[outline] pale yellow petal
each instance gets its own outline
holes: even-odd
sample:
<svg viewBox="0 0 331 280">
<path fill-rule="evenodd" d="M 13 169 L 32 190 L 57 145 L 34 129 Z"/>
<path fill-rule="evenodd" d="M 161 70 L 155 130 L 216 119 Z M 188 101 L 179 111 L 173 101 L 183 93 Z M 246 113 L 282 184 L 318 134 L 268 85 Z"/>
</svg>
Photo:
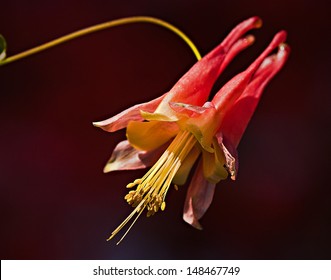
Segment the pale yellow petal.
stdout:
<svg viewBox="0 0 331 280">
<path fill-rule="evenodd" d="M 143 122 L 139 122 L 133 121 L 128 124 L 127 129 L 127 138 L 131 145 L 135 148 L 139 150 L 143 150 L 148 151 L 153 150 L 159 147 L 167 142 L 172 138 L 178 133 L 178 127 L 176 123 L 170 122 L 161 122 L 157 121 Z"/>
</svg>

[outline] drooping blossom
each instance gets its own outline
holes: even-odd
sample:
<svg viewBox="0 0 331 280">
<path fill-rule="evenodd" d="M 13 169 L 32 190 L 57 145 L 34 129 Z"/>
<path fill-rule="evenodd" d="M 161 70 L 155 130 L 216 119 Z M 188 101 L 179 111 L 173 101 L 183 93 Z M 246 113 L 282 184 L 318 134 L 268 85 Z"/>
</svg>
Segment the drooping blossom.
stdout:
<svg viewBox="0 0 331 280">
<path fill-rule="evenodd" d="M 172 183 L 176 187 L 185 184 L 194 163 L 199 162 L 188 189 L 183 216 L 184 220 L 196 228 L 201 228 L 198 221 L 204 214 L 210 205 L 214 194 L 215 186 L 218 182 L 227 178 L 229 173 L 234 180 L 238 169 L 238 161 L 236 149 L 250 119 L 256 107 L 264 88 L 273 76 L 282 68 L 289 54 L 289 47 L 284 44 L 286 37 L 285 31 L 278 32 L 265 50 L 244 72 L 237 75 L 222 87 L 209 103 L 208 99 L 212 86 L 221 73 L 232 59 L 241 51 L 254 41 L 254 36 L 244 36 L 250 29 L 261 27 L 261 20 L 257 17 L 253 17 L 237 25 L 221 44 L 195 64 L 174 86 L 170 91 L 149 102 L 136 105 L 107 120 L 93 124 L 109 132 L 126 128 L 127 140 L 121 142 L 116 146 L 110 159 L 104 169 L 105 173 L 116 170 L 138 169 L 153 166 L 143 177 L 126 186 L 133 189 L 125 197 L 126 201 L 135 208 L 132 212 L 112 234 L 109 239 L 114 236 L 136 215 L 132 225 L 146 208 L 147 216 L 154 215 L 159 209 L 164 210 L 166 205 L 165 201 L 167 193 Z M 277 54 L 271 53 L 278 47 Z"/>
</svg>

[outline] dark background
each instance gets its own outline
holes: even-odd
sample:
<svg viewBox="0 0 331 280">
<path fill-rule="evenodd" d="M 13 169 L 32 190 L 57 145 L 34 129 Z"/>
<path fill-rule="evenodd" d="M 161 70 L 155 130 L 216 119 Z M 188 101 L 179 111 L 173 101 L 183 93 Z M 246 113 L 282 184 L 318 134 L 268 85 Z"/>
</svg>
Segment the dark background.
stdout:
<svg viewBox="0 0 331 280">
<path fill-rule="evenodd" d="M 92 121 L 102 120 L 136 103 L 149 100 L 168 90 L 195 61 L 193 54 L 179 38 L 162 28 L 148 24 L 141 24 L 119 27 L 84 37 L 34 56 L 0 68 L 0 175 L 1 201 L 0 255 L 2 259 L 331 259 L 330 138 L 330 26 L 328 1 L 188 1 L 129 1 L 83 0 L 69 1 L 13 0 L 1 2 L 0 31 L 8 41 L 8 54 L 12 55 L 78 29 L 109 20 L 136 15 L 155 16 L 170 22 L 186 32 L 204 54 L 216 46 L 237 23 L 253 15 L 259 15 L 265 23 L 262 29 L 253 32 L 257 38 L 256 43 L 237 58 L 220 79 L 218 86 L 247 67 L 269 42 L 278 29 L 286 29 L 289 33 L 288 42 L 292 49 L 291 57 L 286 66 L 268 87 L 239 147 L 240 170 L 237 181 L 223 181 L 218 186 L 213 203 L 202 221 L 203 231 L 195 230 L 182 221 L 182 211 L 187 185 L 169 193 L 166 211 L 148 219 L 142 216 L 121 245 L 105 241 L 109 234 L 132 210 L 122 198 L 126 193 L 125 185 L 144 174 L 144 170 L 103 174 L 102 169 L 116 143 L 125 138 L 125 132 L 107 133 L 92 126 Z"/>
</svg>

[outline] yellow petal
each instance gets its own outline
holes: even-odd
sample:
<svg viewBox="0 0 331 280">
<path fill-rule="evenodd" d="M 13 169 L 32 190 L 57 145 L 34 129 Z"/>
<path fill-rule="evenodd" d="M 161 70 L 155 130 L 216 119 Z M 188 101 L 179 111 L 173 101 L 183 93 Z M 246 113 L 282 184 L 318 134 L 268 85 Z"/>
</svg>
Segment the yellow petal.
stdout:
<svg viewBox="0 0 331 280">
<path fill-rule="evenodd" d="M 219 119 L 215 107 L 210 106 L 201 114 L 191 118 L 187 120 L 186 125 L 187 130 L 191 132 L 196 138 L 199 142 L 203 149 L 213 154 L 214 150 L 212 146 L 213 138 L 219 126 Z"/>
<path fill-rule="evenodd" d="M 127 129 L 127 138 L 131 145 L 135 148 L 139 150 L 143 150 L 148 151 L 153 150 L 159 147 L 167 142 L 172 138 L 178 133 L 178 127 L 176 123 L 170 122 L 161 122 L 157 121 L 143 122 L 139 122 L 133 121 L 128 124 Z"/>
<path fill-rule="evenodd" d="M 213 140 L 214 153 L 210 153 L 206 151 L 202 150 L 203 160 L 203 168 L 204 176 L 209 182 L 213 183 L 217 183 L 221 180 L 227 179 L 228 173 L 224 165 L 226 160 L 223 152 L 218 144 L 216 139 Z"/>
<path fill-rule="evenodd" d="M 146 120 L 151 121 L 166 121 L 173 122 L 178 120 L 178 116 L 177 118 L 174 114 L 163 114 L 155 112 L 149 112 L 141 110 L 140 113 L 142 117 Z"/>
<path fill-rule="evenodd" d="M 200 154 L 201 150 L 195 146 L 192 149 L 183 162 L 181 166 L 173 179 L 172 183 L 178 185 L 183 185 L 185 184 L 191 169 Z"/>
</svg>

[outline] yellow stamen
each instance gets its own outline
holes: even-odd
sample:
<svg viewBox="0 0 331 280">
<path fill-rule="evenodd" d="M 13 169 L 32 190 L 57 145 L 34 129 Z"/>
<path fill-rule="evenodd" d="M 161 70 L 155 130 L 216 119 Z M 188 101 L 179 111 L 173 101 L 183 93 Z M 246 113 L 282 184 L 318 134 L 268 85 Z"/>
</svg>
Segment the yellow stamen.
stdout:
<svg viewBox="0 0 331 280">
<path fill-rule="evenodd" d="M 148 172 L 140 179 L 136 179 L 134 182 L 127 185 L 128 189 L 137 186 L 135 190 L 131 190 L 125 197 L 126 201 L 135 208 L 129 216 L 115 229 L 107 240 L 112 239 L 137 213 L 137 216 L 123 236 L 117 244 L 119 244 L 123 239 L 146 207 L 147 211 L 147 217 L 154 215 L 160 209 L 164 212 L 166 205 L 165 198 L 174 177 L 181 165 L 183 161 L 196 143 L 195 137 L 187 131 L 180 131 L 167 149 L 160 158 Z"/>
</svg>

